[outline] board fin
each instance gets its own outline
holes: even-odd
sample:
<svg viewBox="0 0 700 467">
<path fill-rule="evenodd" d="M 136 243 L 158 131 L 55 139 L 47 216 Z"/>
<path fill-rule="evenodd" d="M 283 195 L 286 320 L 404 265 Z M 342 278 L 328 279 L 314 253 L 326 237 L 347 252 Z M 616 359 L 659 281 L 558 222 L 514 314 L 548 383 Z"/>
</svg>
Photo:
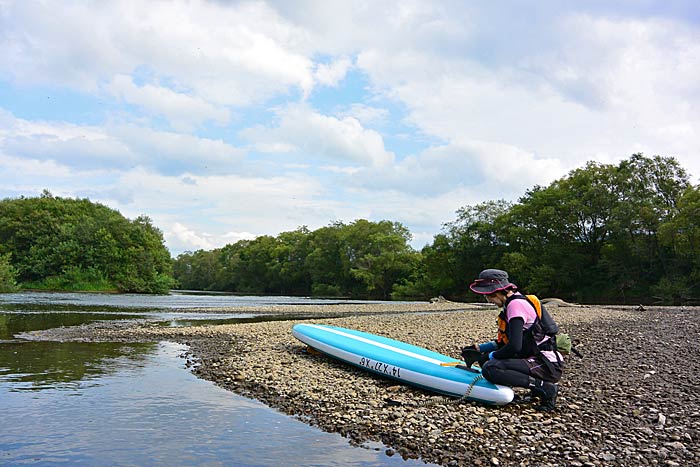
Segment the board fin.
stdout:
<svg viewBox="0 0 700 467">
<path fill-rule="evenodd" d="M 305 350 L 308 354 L 315 355 L 321 355 L 321 352 L 314 348 L 310 346 L 307 346 Z"/>
</svg>

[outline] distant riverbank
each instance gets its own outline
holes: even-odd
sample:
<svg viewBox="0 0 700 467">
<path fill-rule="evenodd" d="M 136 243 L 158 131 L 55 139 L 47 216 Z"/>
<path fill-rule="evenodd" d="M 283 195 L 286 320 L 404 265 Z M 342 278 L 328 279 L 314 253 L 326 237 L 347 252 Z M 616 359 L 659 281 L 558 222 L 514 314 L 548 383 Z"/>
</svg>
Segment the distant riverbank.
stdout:
<svg viewBox="0 0 700 467">
<path fill-rule="evenodd" d="M 691 465 L 700 463 L 700 399 L 696 385 L 700 364 L 696 358 L 685 358 L 697 353 L 700 309 L 663 307 L 572 307 L 551 305 L 550 310 L 563 328 L 577 340 L 585 358 L 569 357 L 567 371 L 562 381 L 558 409 L 553 415 L 536 412 L 531 404 L 515 405 L 498 408 L 474 404 L 446 404 L 433 394 L 380 379 L 326 357 L 307 354 L 303 345 L 291 336 L 291 327 L 298 321 L 285 321 L 183 328 L 142 327 L 96 324 L 79 328 L 66 328 L 42 333 L 44 338 L 134 341 L 170 340 L 189 344 L 189 362 L 196 374 L 236 393 L 253 397 L 322 429 L 343 434 L 354 441 L 379 440 L 390 447 L 386 454 L 413 457 L 444 465 Z M 328 323 L 385 335 L 457 357 L 461 346 L 493 337 L 496 310 L 482 305 L 446 303 L 303 306 L 304 311 L 320 316 L 311 322 Z M 298 311 L 292 306 L 274 306 L 274 310 Z M 327 318 L 348 312 L 356 316 Z"/>
</svg>

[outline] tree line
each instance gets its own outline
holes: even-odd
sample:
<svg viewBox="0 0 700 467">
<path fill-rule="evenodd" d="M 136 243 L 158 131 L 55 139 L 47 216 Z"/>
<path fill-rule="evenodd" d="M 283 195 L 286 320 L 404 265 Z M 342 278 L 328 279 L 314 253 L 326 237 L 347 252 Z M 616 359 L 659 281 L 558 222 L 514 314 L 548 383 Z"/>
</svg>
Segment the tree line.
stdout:
<svg viewBox="0 0 700 467">
<path fill-rule="evenodd" d="M 454 300 L 475 300 L 467 286 L 482 268 L 493 267 L 508 270 L 513 281 L 526 291 L 584 303 L 692 303 L 700 300 L 700 187 L 692 185 L 686 172 L 673 157 L 633 155 L 617 164 L 588 163 L 546 186 L 534 186 L 515 202 L 493 200 L 461 208 L 430 244 L 417 251 L 410 246 L 411 232 L 400 223 L 387 220 L 376 222 L 361 219 L 350 223 L 339 222 L 311 231 L 307 228 L 237 242 L 214 250 L 185 252 L 173 260 L 164 245 L 162 234 L 145 215 L 130 222 L 113 209 L 85 200 L 56 198 L 47 193 L 37 198 L 6 199 L 0 202 L 0 291 L 16 286 L 67 289 L 114 289 L 119 291 L 162 293 L 174 286 L 185 289 L 253 294 L 341 297 L 364 299 L 425 299 L 441 295 Z"/>
<path fill-rule="evenodd" d="M 390 299 L 395 285 L 405 280 L 417 266 L 421 255 L 410 247 L 411 232 L 399 223 L 387 221 L 374 222 L 357 220 L 349 224 L 340 222 L 312 231 L 304 227 L 275 236 L 262 236 L 252 240 L 243 240 L 212 251 L 199 251 L 179 255 L 174 264 L 174 274 L 183 289 L 227 291 L 254 294 L 275 294 Z"/>
<path fill-rule="evenodd" d="M 476 300 L 468 291 L 468 284 L 485 267 L 505 268 L 520 287 L 544 296 L 555 296 L 584 303 L 689 303 L 700 298 L 700 187 L 691 185 L 688 174 L 673 157 L 634 155 L 616 165 L 591 162 L 546 186 L 534 186 L 515 202 L 494 200 L 458 209 L 456 220 L 446 223 L 441 233 L 435 236 L 432 243 L 417 251 L 410 247 L 411 233 L 399 222 L 358 220 L 349 224 L 339 222 L 312 232 L 303 227 L 295 231 L 238 242 L 219 249 L 184 253 L 175 260 L 174 273 L 182 288 L 261 294 L 318 295 L 360 298 L 425 299 L 441 295 L 454 300 Z"/>
<path fill-rule="evenodd" d="M 162 234 L 147 216 L 140 216 L 131 222 L 116 211 L 85 199 L 73 199 L 56 197 L 46 191 L 39 197 L 31 198 L 3 199 L 0 203 L 0 291 L 12 291 L 20 287 L 30 289 L 116 291 L 146 293 L 165 293 L 176 283 L 172 275 L 172 260 L 164 242 Z"/>
<path fill-rule="evenodd" d="M 397 290 L 408 294 L 441 291 L 454 296 L 463 296 L 466 282 L 486 266 L 506 269 L 522 288 L 547 296 L 556 296 L 585 303 L 624 303 L 637 302 L 688 303 L 700 298 L 698 287 L 700 280 L 700 187 L 690 185 L 688 174 L 674 158 L 656 156 L 651 158 L 636 154 L 616 165 L 591 162 L 546 187 L 536 186 L 528 191 L 515 203 L 492 201 L 459 209 L 456 220 L 447 224 L 443 232 L 435 237 L 433 244 L 423 248 L 421 266 L 413 279 Z"/>
</svg>

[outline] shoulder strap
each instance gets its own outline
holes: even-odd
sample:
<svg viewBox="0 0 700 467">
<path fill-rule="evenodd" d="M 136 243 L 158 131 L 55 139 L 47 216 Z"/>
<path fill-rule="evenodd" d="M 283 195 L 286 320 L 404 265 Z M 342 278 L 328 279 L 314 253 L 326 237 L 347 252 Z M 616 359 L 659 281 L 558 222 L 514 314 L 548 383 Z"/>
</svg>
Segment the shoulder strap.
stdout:
<svg viewBox="0 0 700 467">
<path fill-rule="evenodd" d="M 512 300 L 517 299 L 522 299 L 526 301 L 533 307 L 536 312 L 538 320 L 542 318 L 542 309 L 540 300 L 534 295 L 514 294 L 507 298 L 506 303 L 504 307 L 504 312 L 506 307 Z"/>
<path fill-rule="evenodd" d="M 541 303 L 537 296 L 531 294 L 529 295 L 525 295 L 525 297 L 535 309 L 539 318 L 541 319 L 542 317 L 542 308 Z"/>
</svg>

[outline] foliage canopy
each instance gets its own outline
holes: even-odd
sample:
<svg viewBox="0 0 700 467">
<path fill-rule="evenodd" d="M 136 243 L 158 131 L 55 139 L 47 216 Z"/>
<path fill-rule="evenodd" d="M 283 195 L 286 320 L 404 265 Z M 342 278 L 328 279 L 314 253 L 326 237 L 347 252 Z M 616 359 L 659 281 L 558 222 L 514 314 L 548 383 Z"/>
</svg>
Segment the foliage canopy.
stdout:
<svg viewBox="0 0 700 467">
<path fill-rule="evenodd" d="M 253 240 L 244 240 L 210 251 L 185 252 L 172 261 L 163 243 L 162 233 L 144 215 L 131 222 L 112 209 L 86 200 L 57 198 L 46 192 L 38 198 L 0 200 L 0 292 L 19 286 L 66 289 L 116 289 L 121 291 L 159 293 L 167 291 L 177 279 L 182 289 L 258 294 L 313 295 L 365 299 L 412 298 L 425 299 L 441 295 L 456 300 L 477 300 L 468 290 L 468 284 L 482 268 L 495 267 L 507 270 L 522 289 L 584 303 L 688 303 L 700 300 L 700 187 L 691 185 L 687 174 L 674 158 L 636 154 L 616 165 L 590 162 L 546 186 L 533 186 L 516 202 L 493 200 L 458 209 L 455 220 L 447 223 L 431 244 L 416 252 L 410 245 L 411 233 L 402 224 L 386 220 L 375 222 L 360 219 L 348 224 L 337 222 L 311 232 L 306 226 L 275 236 L 261 236 Z"/>
<path fill-rule="evenodd" d="M 489 202 L 460 209 L 456 221 L 449 223 L 433 243 L 421 250 L 427 273 L 419 281 L 406 285 L 406 292 L 428 290 L 435 294 L 468 299 L 466 284 L 483 268 L 495 267 L 507 270 L 520 287 L 547 296 L 556 296 L 581 302 L 652 302 L 679 303 L 700 298 L 700 201 L 699 188 L 690 185 L 688 176 L 675 159 L 657 156 L 649 158 L 636 154 L 616 165 L 591 162 L 545 187 L 537 186 L 527 191 L 517 203 Z"/>
<path fill-rule="evenodd" d="M 0 202 L 0 258 L 4 256 L 6 267 L 0 259 L 0 276 L 4 268 L 11 273 L 11 280 L 26 288 L 89 290 L 114 290 L 143 293 L 166 293 L 174 284 L 171 271 L 172 261 L 163 241 L 162 234 L 145 215 L 130 221 L 114 210 L 86 199 L 72 199 L 55 197 L 45 190 L 42 196 L 34 198 L 5 199 Z"/>
<path fill-rule="evenodd" d="M 174 264 L 174 273 L 181 286 L 186 289 L 231 291 L 240 293 L 302 295 L 388 299 L 395 284 L 407 280 L 419 261 L 419 254 L 409 246 L 410 232 L 401 224 L 388 221 L 372 222 L 362 219 L 348 224 L 338 222 L 311 232 L 305 227 L 273 237 L 262 236 L 252 240 L 243 240 L 212 251 L 187 252 L 179 255 Z"/>
</svg>

